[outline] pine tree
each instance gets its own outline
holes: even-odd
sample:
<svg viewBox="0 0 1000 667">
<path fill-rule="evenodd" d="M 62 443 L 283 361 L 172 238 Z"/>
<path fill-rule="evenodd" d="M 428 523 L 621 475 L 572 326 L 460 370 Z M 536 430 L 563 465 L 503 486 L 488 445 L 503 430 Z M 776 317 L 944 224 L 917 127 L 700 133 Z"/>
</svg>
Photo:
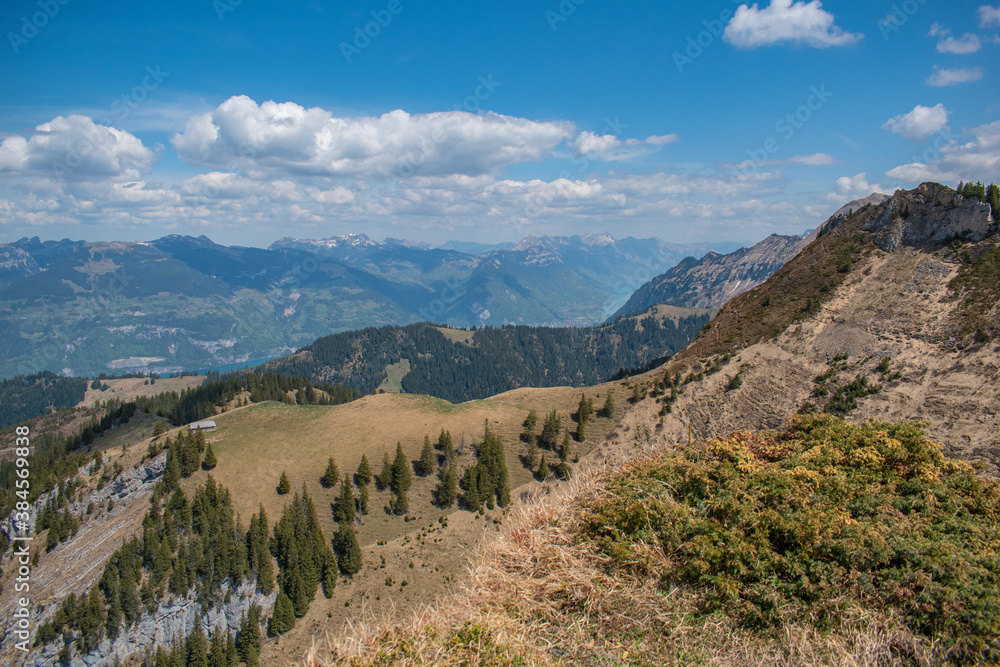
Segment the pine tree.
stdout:
<svg viewBox="0 0 1000 667">
<path fill-rule="evenodd" d="M 434 452 L 429 436 L 425 435 L 423 446 L 417 467 L 418 473 L 422 476 L 428 476 L 434 471 L 436 467 L 436 458 Z"/>
<path fill-rule="evenodd" d="M 356 501 L 349 475 L 345 474 L 340 495 L 337 501 L 334 516 L 338 523 L 353 522 L 356 516 Z"/>
<path fill-rule="evenodd" d="M 339 479 L 339 469 L 333 457 L 328 458 L 328 464 L 324 473 L 320 480 L 321 485 L 325 488 L 333 488 Z"/>
<path fill-rule="evenodd" d="M 238 667 L 239 659 L 235 643 L 231 633 L 227 630 L 225 637 L 226 653 L 226 667 Z"/>
<path fill-rule="evenodd" d="M 436 492 L 436 501 L 439 507 L 446 508 L 451 507 L 457 499 L 458 476 L 456 467 L 453 462 L 448 467 L 442 479 Z"/>
<path fill-rule="evenodd" d="M 361 548 L 358 542 L 356 534 L 352 525 L 348 523 L 340 523 L 336 540 L 338 544 L 338 565 L 341 572 L 347 576 L 352 576 L 361 570 L 363 564 Z"/>
<path fill-rule="evenodd" d="M 558 453 L 561 462 L 565 463 L 569 459 L 571 448 L 571 439 L 568 429 L 564 434 L 563 441 Z"/>
<path fill-rule="evenodd" d="M 548 464 L 547 464 L 545 455 L 543 452 L 536 474 L 536 478 L 540 481 L 544 481 L 548 477 L 550 473 Z"/>
<path fill-rule="evenodd" d="M 527 469 L 534 470 L 538 463 L 539 450 L 536 444 L 533 441 L 528 443 L 524 457 L 524 464 Z"/>
<path fill-rule="evenodd" d="M 292 602 L 284 592 L 280 592 L 276 600 L 273 613 L 269 625 L 269 633 L 276 636 L 284 633 L 294 628 L 295 618 L 294 610 Z"/>
<path fill-rule="evenodd" d="M 217 464 L 217 459 L 212 447 L 211 444 L 208 444 L 206 453 L 204 459 L 202 463 L 202 468 L 207 471 L 209 471 L 215 468 Z"/>
<path fill-rule="evenodd" d="M 290 492 L 290 482 L 285 472 L 282 472 L 277 488 L 277 493 L 280 495 L 284 495 Z"/>
</svg>

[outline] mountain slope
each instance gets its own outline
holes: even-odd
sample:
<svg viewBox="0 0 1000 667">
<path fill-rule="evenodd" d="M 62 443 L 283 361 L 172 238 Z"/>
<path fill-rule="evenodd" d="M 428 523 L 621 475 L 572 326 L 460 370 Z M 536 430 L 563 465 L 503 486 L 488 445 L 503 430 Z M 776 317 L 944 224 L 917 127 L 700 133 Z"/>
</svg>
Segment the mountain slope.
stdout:
<svg viewBox="0 0 1000 667">
<path fill-rule="evenodd" d="M 629 315 L 642 311 L 657 303 L 687 307 L 719 307 L 731 298 L 748 290 L 767 279 L 804 246 L 803 237 L 772 235 L 750 248 L 741 248 L 729 254 L 708 253 L 700 259 L 688 257 L 665 273 L 652 279 L 637 290 L 627 302 L 615 313 L 614 317 Z"/>
</svg>

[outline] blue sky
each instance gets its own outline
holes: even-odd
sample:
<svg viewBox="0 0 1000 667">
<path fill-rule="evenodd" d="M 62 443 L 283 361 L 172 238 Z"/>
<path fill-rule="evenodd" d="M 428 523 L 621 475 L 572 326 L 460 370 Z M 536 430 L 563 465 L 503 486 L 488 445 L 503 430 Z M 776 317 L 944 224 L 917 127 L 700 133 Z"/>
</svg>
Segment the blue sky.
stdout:
<svg viewBox="0 0 1000 667">
<path fill-rule="evenodd" d="M 0 10 L 0 88 L 0 243 L 24 236 L 94 240 L 148 240 L 167 234 L 205 234 L 219 243 L 264 246 L 282 236 L 317 238 L 356 232 L 438 243 L 451 239 L 493 242 L 533 235 L 599 232 L 688 242 L 717 240 L 754 242 L 771 233 L 797 233 L 815 226 L 850 199 L 936 179 L 954 186 L 959 179 L 1000 181 L 1000 7 L 972 2 L 794 2 L 610 3 L 593 0 L 462 2 L 411 0 L 324 3 L 209 0 L 144 3 L 8 0 Z"/>
</svg>

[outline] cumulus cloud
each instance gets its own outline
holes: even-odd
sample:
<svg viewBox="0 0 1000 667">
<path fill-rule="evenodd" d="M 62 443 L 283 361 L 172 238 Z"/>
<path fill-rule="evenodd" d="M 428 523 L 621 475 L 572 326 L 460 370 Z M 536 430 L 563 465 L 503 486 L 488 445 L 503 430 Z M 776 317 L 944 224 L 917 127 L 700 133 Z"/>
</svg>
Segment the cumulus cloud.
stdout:
<svg viewBox="0 0 1000 667">
<path fill-rule="evenodd" d="M 981 68 L 959 68 L 951 69 L 945 68 L 935 65 L 931 74 L 926 81 L 926 84 L 937 87 L 945 87 L 964 83 L 977 81 L 981 79 L 983 73 Z"/>
<path fill-rule="evenodd" d="M 822 9 L 822 3 L 818 0 L 807 2 L 794 2 L 790 0 L 772 0 L 771 5 L 760 10 L 755 2 L 752 6 L 740 5 L 724 32 L 723 39 L 736 47 L 748 49 L 785 43 L 821 48 L 850 45 L 859 41 L 864 35 L 847 32 L 835 24 L 833 15 Z"/>
<path fill-rule="evenodd" d="M 1000 26 L 1000 7 L 995 7 L 988 5 L 983 5 L 978 8 L 977 14 L 980 27 L 986 28 L 994 26 Z"/>
<path fill-rule="evenodd" d="M 867 182 L 866 172 L 862 172 L 853 176 L 843 176 L 837 179 L 834 185 L 834 192 L 833 199 L 845 198 L 852 199 L 861 198 L 882 190 L 878 183 L 871 184 Z"/>
<path fill-rule="evenodd" d="M 254 179 L 285 175 L 366 178 L 399 178 L 413 175 L 488 174 L 510 164 L 541 160 L 549 156 L 553 148 L 577 134 L 569 122 L 539 122 L 491 113 L 476 115 L 462 110 L 412 115 L 399 109 L 377 117 L 339 118 L 321 108 L 306 109 L 294 103 L 256 102 L 245 96 L 231 97 L 212 112 L 191 117 L 183 133 L 172 136 L 173 145 L 181 157 L 191 165 L 242 171 Z"/>
<path fill-rule="evenodd" d="M 678 134 L 660 135 L 650 136 L 643 140 L 631 138 L 623 141 L 618 137 L 610 134 L 600 135 L 587 131 L 583 131 L 574 139 L 567 143 L 576 156 L 580 156 L 607 161 L 618 161 L 632 158 L 678 140 Z"/>
<path fill-rule="evenodd" d="M 908 113 L 896 116 L 888 120 L 883 124 L 882 128 L 898 134 L 908 139 L 919 141 L 940 130 L 947 125 L 949 111 L 940 103 L 932 107 L 917 105 Z"/>
<path fill-rule="evenodd" d="M 920 182 L 930 180 L 944 181 L 973 180 L 1000 181 L 1000 120 L 972 129 L 973 140 L 964 144 L 952 143 L 945 144 L 938 148 L 929 149 L 932 159 L 915 160 L 909 164 L 901 165 L 887 172 L 887 176 L 909 182 Z"/>
<path fill-rule="evenodd" d="M 117 179 L 134 180 L 149 170 L 155 158 L 154 151 L 144 146 L 140 140 L 132 134 L 114 128 L 95 124 L 90 117 L 78 115 L 59 116 L 48 122 L 38 125 L 29 136 L 14 135 L 4 138 L 0 145 L 0 172 L 21 175 L 44 175 L 74 181 Z"/>
<path fill-rule="evenodd" d="M 965 54 L 975 53 L 982 47 L 978 36 L 971 33 L 965 33 L 962 37 L 958 38 L 949 36 L 937 43 L 937 51 L 940 53 Z"/>
</svg>

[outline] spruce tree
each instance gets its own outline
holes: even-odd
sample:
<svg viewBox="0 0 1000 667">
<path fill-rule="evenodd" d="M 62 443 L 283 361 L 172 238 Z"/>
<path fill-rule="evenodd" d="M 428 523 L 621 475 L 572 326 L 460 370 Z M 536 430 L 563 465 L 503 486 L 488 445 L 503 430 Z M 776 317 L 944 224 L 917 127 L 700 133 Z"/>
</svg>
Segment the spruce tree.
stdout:
<svg viewBox="0 0 1000 667">
<path fill-rule="evenodd" d="M 196 620 L 193 630 L 189 636 L 186 644 L 187 662 L 188 667 L 208 667 L 207 655 L 208 645 L 199 620 Z"/>
<path fill-rule="evenodd" d="M 534 432 L 537 425 L 537 412 L 534 410 L 530 410 L 527 416 L 523 423 L 524 431 L 521 436 L 524 441 L 530 444 L 534 444 L 536 438 Z"/>
<path fill-rule="evenodd" d="M 330 457 L 325 471 L 320 480 L 321 485 L 325 488 L 332 488 L 337 482 L 339 478 L 339 469 L 333 457 Z"/>
<path fill-rule="evenodd" d="M 282 634 L 293 628 L 295 621 L 295 616 L 292 602 L 284 592 L 279 592 L 269 624 L 269 633 L 274 636 Z"/>
<path fill-rule="evenodd" d="M 417 467 L 420 476 L 428 476 L 437 468 L 435 454 L 428 435 L 425 435 L 423 446 Z"/>
<path fill-rule="evenodd" d="M 168 491 L 177 487 L 181 478 L 179 455 L 177 448 L 173 446 L 169 438 L 167 440 L 168 448 L 166 467 L 164 475 L 164 485 Z"/>
<path fill-rule="evenodd" d="M 390 485 L 392 490 L 397 496 L 406 493 L 412 485 L 412 471 L 410 462 L 405 456 L 400 443 L 397 443 L 397 449 L 395 459 L 392 465 L 390 477 L 391 481 Z"/>
<path fill-rule="evenodd" d="M 353 522 L 356 516 L 356 499 L 354 495 L 349 475 L 345 474 L 342 485 L 342 489 L 337 501 L 334 513 L 334 516 L 338 523 Z"/>
<path fill-rule="evenodd" d="M 614 397 L 611 389 L 609 389 L 604 403 L 601 409 L 601 416 L 608 418 L 612 417 L 615 407 Z"/>
<path fill-rule="evenodd" d="M 277 493 L 280 495 L 284 495 L 290 492 L 290 482 L 285 472 L 282 472 L 277 488 Z"/>
<path fill-rule="evenodd" d="M 338 566 L 335 556 L 330 548 L 327 546 L 323 553 L 322 580 L 321 579 L 323 594 L 327 599 L 331 598 L 336 586 L 336 582 Z"/>
<path fill-rule="evenodd" d="M 239 659 L 234 639 L 231 633 L 227 630 L 225 637 L 226 651 L 226 667 L 238 667 Z"/>
<path fill-rule="evenodd" d="M 455 502 L 457 498 L 457 489 L 458 479 L 456 466 L 452 463 L 448 467 L 435 493 L 436 502 L 439 507 L 444 508 L 451 507 Z"/>
<path fill-rule="evenodd" d="M 384 453 L 381 471 L 378 479 L 378 483 L 380 490 L 391 487 L 392 481 L 392 464 L 390 460 L 388 452 Z"/>
<path fill-rule="evenodd" d="M 561 462 L 565 463 L 569 458 L 571 451 L 571 439 L 568 429 L 564 434 L 563 441 L 558 453 Z"/>
<path fill-rule="evenodd" d="M 227 667 L 226 646 L 224 638 L 220 628 L 216 628 L 212 634 L 209 644 L 208 657 L 207 663 L 208 667 Z"/>
<path fill-rule="evenodd" d="M 366 515 L 369 511 L 369 492 L 368 485 L 361 485 L 359 492 L 358 506 L 360 515 Z"/>
<path fill-rule="evenodd" d="M 217 458 L 210 443 L 208 443 L 207 450 L 202 464 L 202 468 L 207 471 L 209 471 L 215 468 L 217 464 Z"/>
<path fill-rule="evenodd" d="M 364 454 L 358 468 L 357 473 L 358 482 L 361 487 L 367 487 L 371 482 L 373 478 L 373 473 L 367 458 Z"/>
<path fill-rule="evenodd" d="M 547 464 L 545 455 L 543 452 L 536 474 L 536 478 L 540 481 L 544 481 L 548 477 L 550 473 L 548 464 Z"/>
<path fill-rule="evenodd" d="M 260 620 L 261 608 L 255 605 L 251 605 L 249 612 L 244 614 L 237 637 L 237 649 L 240 659 L 250 665 L 252 655 L 255 659 L 259 654 L 262 639 L 260 632 Z"/>
<path fill-rule="evenodd" d="M 338 544 L 338 565 L 341 572 L 347 576 L 352 576 L 361 570 L 363 564 L 362 559 L 362 553 L 352 524 L 348 523 L 340 523 L 336 541 Z"/>
</svg>

